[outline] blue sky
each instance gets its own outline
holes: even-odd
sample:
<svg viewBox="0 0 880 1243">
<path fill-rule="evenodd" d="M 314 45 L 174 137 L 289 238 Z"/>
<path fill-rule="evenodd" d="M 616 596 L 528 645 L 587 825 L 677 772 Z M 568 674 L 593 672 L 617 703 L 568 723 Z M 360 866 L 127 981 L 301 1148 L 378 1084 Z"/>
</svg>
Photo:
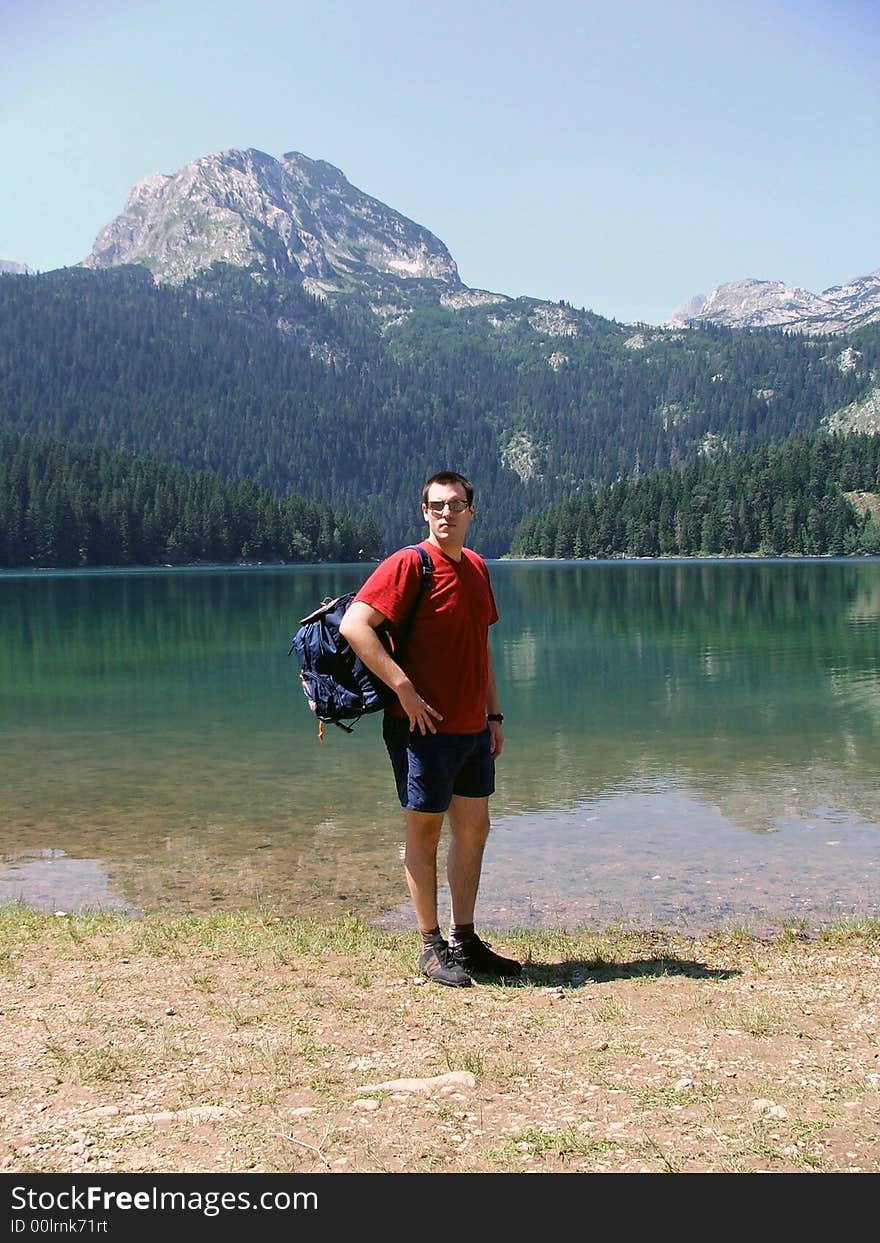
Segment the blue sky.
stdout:
<svg viewBox="0 0 880 1243">
<path fill-rule="evenodd" d="M 817 292 L 880 267 L 880 4 L 875 0 L 454 0 L 431 4 L 405 0 L 210 0 L 0 0 L 0 149 L 3 157 L 0 202 L 0 255 L 44 272 L 85 258 L 98 231 L 121 210 L 132 184 L 155 172 L 173 172 L 197 157 L 235 147 L 255 147 L 276 156 L 293 149 L 338 166 L 353 183 L 431 230 L 448 246 L 468 286 L 568 302 L 622 321 L 660 322 L 687 297 L 740 278 L 778 279 Z"/>
</svg>

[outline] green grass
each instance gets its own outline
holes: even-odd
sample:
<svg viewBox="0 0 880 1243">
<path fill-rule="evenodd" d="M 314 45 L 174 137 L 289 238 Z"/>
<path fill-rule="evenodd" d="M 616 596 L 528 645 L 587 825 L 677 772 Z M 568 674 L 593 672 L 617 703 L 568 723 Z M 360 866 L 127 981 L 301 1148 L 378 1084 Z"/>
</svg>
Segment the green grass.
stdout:
<svg viewBox="0 0 880 1243">
<path fill-rule="evenodd" d="M 0 969 L 8 972 L 15 969 L 15 953 L 30 942 L 51 939 L 61 955 L 66 943 L 78 953 L 89 952 L 89 942 L 96 937 L 125 940 L 128 952 L 180 958 L 181 949 L 195 945 L 221 953 L 230 950 L 274 955 L 282 963 L 289 954 L 319 959 L 325 953 L 368 962 L 374 958 L 399 967 L 405 977 L 413 974 L 416 934 L 382 932 L 352 915 L 325 922 L 282 917 L 269 911 L 219 912 L 204 916 L 147 917 L 138 919 L 103 912 L 60 916 L 31 911 L 16 903 L 0 904 Z M 687 967 L 692 942 L 661 932 L 610 928 L 603 931 L 577 930 L 509 931 L 495 938 L 526 963 L 526 984 L 599 983 L 605 978 L 671 975 Z M 861 944 L 868 953 L 880 950 L 880 920 L 844 921 L 820 931 L 811 938 L 831 946 Z M 769 943 L 744 931 L 728 930 L 709 933 L 700 940 L 702 951 L 736 948 L 760 950 Z M 774 940 L 782 945 L 803 940 L 797 922 L 784 927 Z"/>
<path fill-rule="evenodd" d="M 613 1149 L 617 1146 L 614 1141 L 604 1140 L 592 1140 L 580 1133 L 572 1126 L 563 1130 L 547 1131 L 537 1128 L 530 1128 L 510 1136 L 504 1148 L 504 1153 L 508 1158 L 517 1157 L 524 1153 L 536 1155 L 551 1155 L 563 1161 L 575 1158 L 591 1158 Z"/>
<path fill-rule="evenodd" d="M 49 1039 L 44 1046 L 45 1055 L 57 1066 L 60 1073 L 69 1076 L 82 1085 L 97 1084 L 110 1082 L 121 1083 L 129 1082 L 131 1078 L 131 1071 L 117 1051 L 110 1045 L 90 1049 L 83 1052 L 67 1050 L 57 1042 Z"/>
</svg>

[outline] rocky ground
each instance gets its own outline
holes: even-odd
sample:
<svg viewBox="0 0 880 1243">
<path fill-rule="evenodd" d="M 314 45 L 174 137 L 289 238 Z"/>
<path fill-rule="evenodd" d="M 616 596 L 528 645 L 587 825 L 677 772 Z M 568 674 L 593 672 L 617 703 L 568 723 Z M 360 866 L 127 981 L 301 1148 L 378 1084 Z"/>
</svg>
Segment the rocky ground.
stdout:
<svg viewBox="0 0 880 1243">
<path fill-rule="evenodd" d="M 792 929 L 768 942 L 731 932 L 693 940 L 657 933 L 511 934 L 494 938 L 497 948 L 526 958 L 524 979 L 510 987 L 481 982 L 466 990 L 440 988 L 416 979 L 414 937 L 380 932 L 350 919 L 322 926 L 257 915 L 174 920 L 47 916 L 6 908 L 0 912 L 1 1169 L 10 1172 L 561 1172 L 880 1172 L 880 925 L 868 924 L 809 936 Z"/>
</svg>

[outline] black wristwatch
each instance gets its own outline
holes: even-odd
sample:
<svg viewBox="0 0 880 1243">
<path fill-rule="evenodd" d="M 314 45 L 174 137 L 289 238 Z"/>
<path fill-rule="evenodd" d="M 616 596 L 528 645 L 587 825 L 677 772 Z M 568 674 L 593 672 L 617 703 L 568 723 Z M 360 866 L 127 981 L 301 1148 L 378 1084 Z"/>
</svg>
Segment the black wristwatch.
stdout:
<svg viewBox="0 0 880 1243">
<path fill-rule="evenodd" d="M 503 723 L 504 719 L 504 715 L 501 713 L 491 713 L 487 715 L 487 721 L 492 722 Z"/>
</svg>

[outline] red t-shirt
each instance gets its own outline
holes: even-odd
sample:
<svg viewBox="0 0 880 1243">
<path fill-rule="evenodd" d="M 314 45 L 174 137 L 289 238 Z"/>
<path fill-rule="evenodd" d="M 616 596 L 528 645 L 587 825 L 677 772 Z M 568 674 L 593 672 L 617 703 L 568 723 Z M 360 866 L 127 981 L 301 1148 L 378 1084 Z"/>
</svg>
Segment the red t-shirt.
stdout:
<svg viewBox="0 0 880 1243">
<path fill-rule="evenodd" d="M 477 733 L 486 727 L 488 676 L 488 627 L 499 619 L 486 565 L 479 555 L 463 547 L 461 561 L 455 562 L 427 540 L 421 544 L 431 558 L 433 571 L 413 617 L 403 655 L 399 662 L 424 700 L 444 715 L 436 729 L 442 733 Z M 381 563 L 358 591 L 356 598 L 380 612 L 394 627 L 405 619 L 419 590 L 422 564 L 415 550 L 401 549 Z M 398 716 L 405 715 L 396 699 L 386 711 Z"/>
</svg>

